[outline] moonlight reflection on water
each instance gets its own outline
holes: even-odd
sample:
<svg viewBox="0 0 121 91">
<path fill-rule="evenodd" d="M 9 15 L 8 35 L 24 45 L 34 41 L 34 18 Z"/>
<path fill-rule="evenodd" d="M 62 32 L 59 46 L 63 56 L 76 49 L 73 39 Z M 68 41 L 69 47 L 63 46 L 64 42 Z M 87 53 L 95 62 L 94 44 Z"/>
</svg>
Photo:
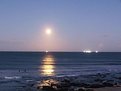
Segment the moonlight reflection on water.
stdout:
<svg viewBox="0 0 121 91">
<path fill-rule="evenodd" d="M 52 55 L 46 55 L 42 61 L 42 64 L 40 68 L 41 74 L 43 76 L 54 76 L 55 74 L 55 69 L 54 71 L 55 65 L 54 66 L 55 62 L 55 61 Z"/>
</svg>

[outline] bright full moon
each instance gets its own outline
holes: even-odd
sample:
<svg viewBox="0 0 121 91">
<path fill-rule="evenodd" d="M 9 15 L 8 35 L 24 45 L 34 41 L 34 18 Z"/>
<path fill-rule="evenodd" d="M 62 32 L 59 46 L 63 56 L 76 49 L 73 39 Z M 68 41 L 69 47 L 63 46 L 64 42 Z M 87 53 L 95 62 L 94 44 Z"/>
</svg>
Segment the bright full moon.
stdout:
<svg viewBox="0 0 121 91">
<path fill-rule="evenodd" d="M 46 34 L 49 35 L 51 35 L 52 31 L 50 28 L 47 28 L 46 30 Z"/>
</svg>

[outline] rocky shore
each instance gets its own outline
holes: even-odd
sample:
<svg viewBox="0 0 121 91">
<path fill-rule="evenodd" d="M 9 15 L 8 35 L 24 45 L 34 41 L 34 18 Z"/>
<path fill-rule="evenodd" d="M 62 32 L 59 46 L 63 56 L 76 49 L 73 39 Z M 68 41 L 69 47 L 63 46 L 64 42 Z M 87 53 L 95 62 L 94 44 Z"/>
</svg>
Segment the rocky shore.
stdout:
<svg viewBox="0 0 121 91">
<path fill-rule="evenodd" d="M 121 90 L 116 90 L 114 90 L 118 88 L 119 89 L 121 88 L 121 73 L 112 73 L 114 74 L 108 73 L 103 73 L 105 74 L 97 73 L 99 74 L 91 75 L 70 76 L 72 77 L 68 76 L 62 77 L 44 77 L 36 78 L 27 76 L 25 77 L 17 78 L 17 77 L 13 79 L 8 77 L 9 78 L 0 78 L 0 91 L 105 91 L 107 90 L 103 90 L 105 89 L 109 87 L 112 88 L 116 88 L 113 90 L 117 91 L 121 91 Z M 102 88 L 104 89 L 102 90 L 101 90 Z M 111 91 L 113 91 L 112 89 Z"/>
</svg>

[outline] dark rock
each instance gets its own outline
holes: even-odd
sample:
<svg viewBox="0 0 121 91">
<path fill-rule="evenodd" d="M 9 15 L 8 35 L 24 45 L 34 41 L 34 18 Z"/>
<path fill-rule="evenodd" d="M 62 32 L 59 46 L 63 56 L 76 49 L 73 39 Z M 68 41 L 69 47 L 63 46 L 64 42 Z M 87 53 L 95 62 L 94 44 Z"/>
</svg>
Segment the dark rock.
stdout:
<svg viewBox="0 0 121 91">
<path fill-rule="evenodd" d="M 71 86 L 80 86 L 82 84 L 80 83 L 70 83 Z"/>
<path fill-rule="evenodd" d="M 86 83 L 81 83 L 80 86 L 83 87 L 89 87 L 90 85 Z"/>
<path fill-rule="evenodd" d="M 121 80 L 121 77 L 117 77 L 117 79 Z"/>
<path fill-rule="evenodd" d="M 68 90 L 69 91 L 75 91 L 75 87 L 71 86 Z"/>
<path fill-rule="evenodd" d="M 76 91 L 86 91 L 86 88 L 82 88 L 84 87 L 80 88 Z"/>
<path fill-rule="evenodd" d="M 67 87 L 65 88 L 69 87 L 68 88 L 72 85 L 69 83 L 65 82 L 61 82 L 60 85 L 60 87 Z"/>
<path fill-rule="evenodd" d="M 63 88 L 60 88 L 56 91 L 69 91 L 69 88 L 62 87 Z M 56 90 L 51 90 L 54 91 Z"/>
<path fill-rule="evenodd" d="M 80 88 L 76 91 L 94 91 L 94 89 L 81 87 L 82 88 Z"/>
<path fill-rule="evenodd" d="M 37 85 L 37 89 L 40 89 L 39 85 L 38 87 Z"/>
<path fill-rule="evenodd" d="M 103 85 L 106 87 L 110 87 L 114 86 L 114 84 L 109 82 L 103 82 Z"/>
<path fill-rule="evenodd" d="M 94 91 L 94 89 L 86 89 L 86 91 Z"/>
<path fill-rule="evenodd" d="M 57 91 L 57 90 L 49 86 L 43 86 L 42 89 L 44 91 Z"/>
<path fill-rule="evenodd" d="M 68 79 L 64 79 L 63 82 L 70 83 L 70 80 Z"/>
<path fill-rule="evenodd" d="M 120 84 L 116 82 L 115 84 L 114 82 L 114 87 L 121 87 L 121 85 Z"/>
<path fill-rule="evenodd" d="M 88 87 L 93 88 L 98 88 L 105 87 L 101 84 L 92 84 Z"/>
<path fill-rule="evenodd" d="M 102 82 L 104 80 L 102 79 L 96 78 L 98 79 L 93 80 L 97 82 Z"/>
</svg>

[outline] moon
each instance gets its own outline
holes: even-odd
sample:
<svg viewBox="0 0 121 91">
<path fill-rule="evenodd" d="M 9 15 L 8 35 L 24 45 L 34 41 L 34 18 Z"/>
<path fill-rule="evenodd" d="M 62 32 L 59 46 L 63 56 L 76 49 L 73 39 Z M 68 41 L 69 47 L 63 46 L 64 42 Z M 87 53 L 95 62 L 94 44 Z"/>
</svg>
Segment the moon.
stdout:
<svg viewBox="0 0 121 91">
<path fill-rule="evenodd" d="M 51 35 L 52 33 L 52 29 L 51 28 L 47 28 L 45 32 L 47 35 Z"/>
</svg>

